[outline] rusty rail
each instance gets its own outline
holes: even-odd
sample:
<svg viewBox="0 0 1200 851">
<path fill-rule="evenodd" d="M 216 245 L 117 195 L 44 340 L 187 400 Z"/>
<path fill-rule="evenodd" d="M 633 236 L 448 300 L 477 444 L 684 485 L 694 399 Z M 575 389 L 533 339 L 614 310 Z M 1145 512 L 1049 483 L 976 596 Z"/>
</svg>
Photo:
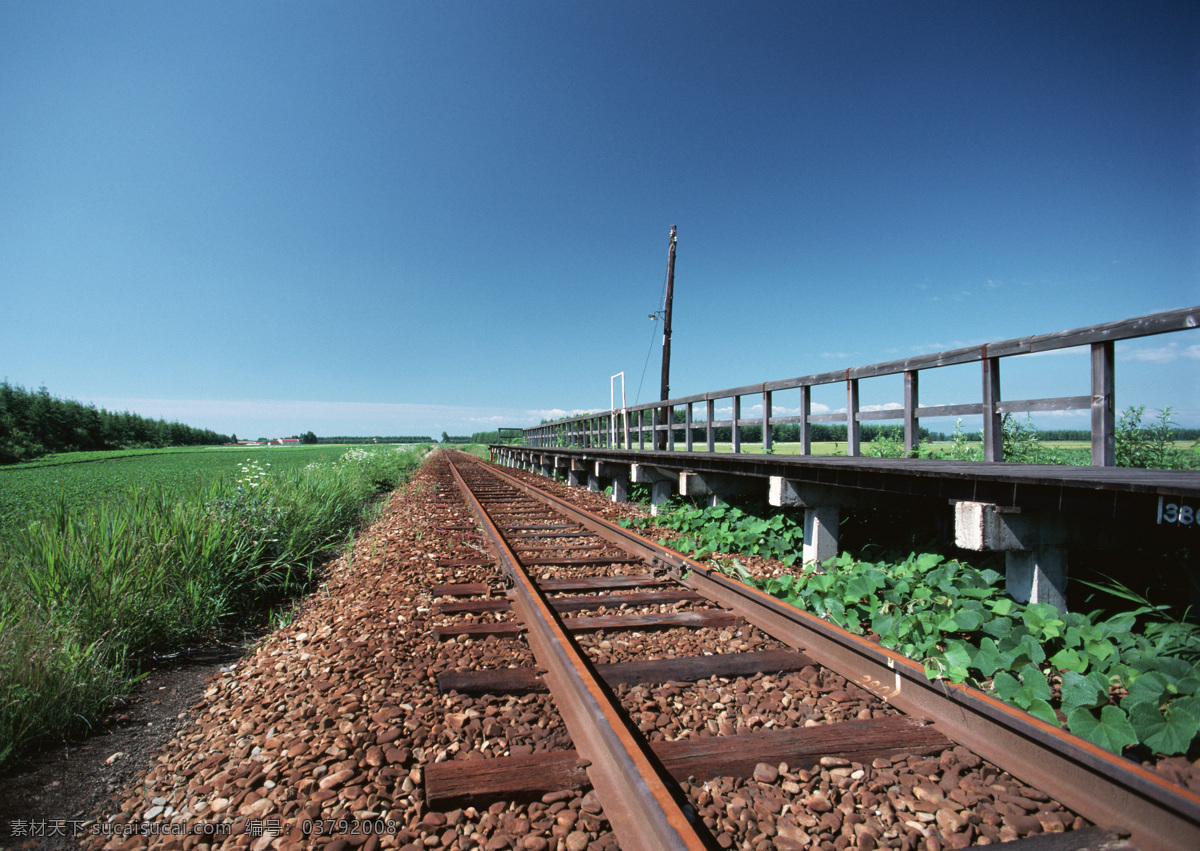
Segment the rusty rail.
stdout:
<svg viewBox="0 0 1200 851">
<path fill-rule="evenodd" d="M 933 721 L 943 734 L 1024 781 L 1045 790 L 1088 820 L 1117 833 L 1127 833 L 1139 848 L 1190 851 L 1200 847 L 1200 797 L 1145 768 L 1009 706 L 980 691 L 963 685 L 929 681 L 920 665 L 892 651 L 850 633 L 605 520 L 493 467 L 489 472 L 572 519 L 595 534 L 639 556 L 778 639 L 803 650 L 820 662 L 905 712 Z"/>
<path fill-rule="evenodd" d="M 514 608 L 526 626 L 528 640 L 547 681 L 578 751 L 591 763 L 586 769 L 622 848 L 655 851 L 663 849 L 701 849 L 709 847 L 696 832 L 671 789 L 677 789 L 639 735 L 635 737 L 626 726 L 611 694 L 567 633 L 559 617 L 506 541 L 451 459 L 451 470 L 465 500 L 483 529 L 503 571 L 514 581 Z"/>
</svg>

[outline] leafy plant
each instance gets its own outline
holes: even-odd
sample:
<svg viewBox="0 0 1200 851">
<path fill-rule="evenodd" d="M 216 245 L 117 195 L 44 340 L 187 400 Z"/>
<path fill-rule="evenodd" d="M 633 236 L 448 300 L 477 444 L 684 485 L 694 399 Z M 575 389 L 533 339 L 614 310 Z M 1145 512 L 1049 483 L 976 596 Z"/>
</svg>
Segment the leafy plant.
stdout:
<svg viewBox="0 0 1200 851">
<path fill-rule="evenodd" d="M 776 559 L 790 566 L 800 557 L 803 533 L 800 525 L 784 513 L 778 513 L 765 517 L 756 516 L 736 507 L 724 506 L 701 508 L 679 505 L 652 518 L 644 520 L 621 520 L 621 525 L 642 527 L 653 525 L 675 531 L 680 535 L 671 544 L 676 550 L 700 559 L 716 552 L 733 552 Z"/>
<path fill-rule="evenodd" d="M 1003 591 L 1001 573 L 976 568 L 936 553 L 923 553 L 893 562 L 869 563 L 844 554 L 826 564 L 824 571 L 757 579 L 735 559 L 727 571 L 740 580 L 855 633 L 876 635 L 880 643 L 924 664 L 929 678 L 972 684 L 1049 723 L 1067 726 L 1081 737 L 1116 752 L 1133 745 L 1162 754 L 1184 754 L 1200 741 L 1200 627 L 1116 584 L 1091 586 L 1130 603 L 1130 609 L 1106 616 L 1102 611 L 1062 613 L 1045 603 L 1018 604 Z M 651 521 L 635 521 L 640 527 L 653 523 L 679 533 L 671 545 L 700 559 L 717 552 L 762 555 L 793 564 L 801 530 L 781 514 L 764 519 L 732 507 L 709 509 L 679 507 Z"/>
<path fill-rule="evenodd" d="M 1200 465 L 1200 457 L 1197 453 L 1176 449 L 1174 445 L 1174 432 L 1176 424 L 1172 419 L 1172 408 L 1167 406 L 1157 412 L 1156 421 L 1153 425 L 1142 425 L 1146 406 L 1131 406 L 1122 413 L 1117 425 L 1116 436 L 1116 462 L 1118 466 L 1164 469 L 1193 469 Z"/>
</svg>

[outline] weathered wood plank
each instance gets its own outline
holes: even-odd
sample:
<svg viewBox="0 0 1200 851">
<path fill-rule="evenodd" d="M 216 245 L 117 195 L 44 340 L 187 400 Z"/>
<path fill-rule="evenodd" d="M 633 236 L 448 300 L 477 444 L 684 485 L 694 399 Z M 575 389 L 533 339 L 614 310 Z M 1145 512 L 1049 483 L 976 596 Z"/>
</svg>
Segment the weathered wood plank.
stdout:
<svg viewBox="0 0 1200 851">
<path fill-rule="evenodd" d="M 1026 400 L 1003 401 L 997 402 L 996 409 L 1002 413 L 1019 413 L 1039 411 L 1078 410 L 1090 409 L 1092 405 L 1092 396 L 1074 396 L 1072 397 L 1061 397 Z"/>
<path fill-rule="evenodd" d="M 623 605 L 632 606 L 653 605 L 682 602 L 700 602 L 706 598 L 688 589 L 679 588 L 670 590 L 600 595 L 585 595 L 570 597 L 550 598 L 549 603 L 558 612 L 576 612 L 602 607 L 615 608 Z"/>
<path fill-rule="evenodd" d="M 526 629 L 524 623 L 519 621 L 505 621 L 499 622 L 476 624 L 454 624 L 435 627 L 432 632 L 433 638 L 439 640 L 463 636 L 485 637 L 489 636 L 500 637 L 510 637 L 518 635 Z"/>
<path fill-rule="evenodd" d="M 782 673 L 798 670 L 816 663 L 805 654 L 791 649 L 759 652 L 686 657 L 601 664 L 596 666 L 597 674 L 611 686 L 674 682 L 692 682 L 713 677 L 738 677 L 766 673 Z M 453 690 L 466 694 L 518 694 L 547 691 L 537 668 L 521 667 L 473 671 L 445 671 L 437 676 L 439 691 L 443 693 Z"/>
<path fill-rule="evenodd" d="M 674 585 L 671 581 L 661 579 L 651 574 L 640 574 L 638 575 L 598 577 L 548 578 L 539 580 L 538 585 L 543 591 L 560 593 L 584 591 Z"/>
<path fill-rule="evenodd" d="M 491 598 L 483 600 L 463 600 L 435 605 L 435 612 L 442 614 L 478 614 L 511 610 L 511 602 L 505 598 Z"/>
<path fill-rule="evenodd" d="M 455 760 L 426 764 L 423 768 L 426 804 L 433 809 L 448 809 L 469 803 L 479 804 L 499 800 L 520 800 L 539 797 L 550 791 L 590 788 L 590 782 L 577 752 L 572 749 L 516 756 L 468 760 Z"/>
<path fill-rule="evenodd" d="M 722 610 L 699 612 L 685 612 L 649 615 L 624 615 L 564 618 L 562 623 L 568 631 L 575 632 L 606 630 L 693 628 L 712 628 L 734 625 L 738 620 L 732 613 Z M 525 630 L 525 624 L 514 621 L 479 624 L 454 624 L 436 627 L 432 632 L 436 640 L 465 635 L 472 636 L 513 636 Z"/>
<path fill-rule="evenodd" d="M 473 596 L 481 596 L 489 593 L 489 586 L 483 583 L 465 583 L 461 584 L 445 584 L 432 586 L 430 593 L 433 597 L 444 596 L 460 597 Z"/>
<path fill-rule="evenodd" d="M 574 612 L 604 607 L 615 608 L 622 605 L 635 606 L 682 602 L 697 602 L 705 600 L 702 596 L 688 589 L 675 589 L 664 591 L 602 595 L 585 595 L 572 597 L 552 598 L 548 602 L 557 612 Z M 506 599 L 496 598 L 485 600 L 470 600 L 441 604 L 437 608 L 438 613 L 484 613 L 510 610 L 512 604 Z"/>
<path fill-rule="evenodd" d="M 672 777 L 706 779 L 718 776 L 749 777 L 760 762 L 776 765 L 784 761 L 792 768 L 812 768 L 822 756 L 835 756 L 864 763 L 880 757 L 938 752 L 953 744 L 934 729 L 904 716 L 820 725 L 816 727 L 779 729 L 741 735 L 652 743 L 651 747 Z M 561 789 L 585 789 L 591 786 L 576 750 L 563 750 L 530 755 L 431 763 L 424 766 L 426 801 L 431 808 L 442 809 L 471 803 L 477 806 L 497 800 L 521 800 Z"/>
<path fill-rule="evenodd" d="M 732 736 L 710 737 L 668 742 L 653 742 L 652 747 L 670 773 L 679 780 L 694 777 L 701 780 L 719 776 L 750 776 L 759 762 L 775 765 L 784 762 L 791 768 L 811 769 L 823 756 L 835 756 L 855 762 L 866 763 L 881 757 L 891 757 L 901 754 L 923 754 L 939 752 L 953 744 L 938 731 L 907 716 L 894 716 L 877 719 L 818 725 L 814 727 L 771 730 Z"/>
<path fill-rule="evenodd" d="M 474 566 L 495 565 L 494 559 L 483 557 L 479 558 L 459 559 L 440 559 L 436 562 L 438 567 L 459 567 Z"/>
<path fill-rule="evenodd" d="M 622 556 L 614 556 L 612 557 L 582 558 L 520 558 L 521 563 L 528 566 L 544 566 L 551 565 L 574 566 L 593 566 L 613 564 L 640 564 L 644 559 Z"/>
</svg>

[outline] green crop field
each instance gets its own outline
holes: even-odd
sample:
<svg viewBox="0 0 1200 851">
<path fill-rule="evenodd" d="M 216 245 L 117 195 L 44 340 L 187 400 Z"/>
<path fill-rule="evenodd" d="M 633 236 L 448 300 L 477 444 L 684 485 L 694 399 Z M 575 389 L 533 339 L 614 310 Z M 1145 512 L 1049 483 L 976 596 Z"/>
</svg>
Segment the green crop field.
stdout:
<svg viewBox="0 0 1200 851">
<path fill-rule="evenodd" d="M 154 656 L 267 616 L 270 609 L 310 590 L 321 574 L 319 564 L 369 518 L 374 498 L 399 486 L 421 462 L 421 447 L 311 445 L 295 447 L 225 447 L 66 454 L 0 469 L 0 587 L 0 760 L 0 764 L 35 740 L 77 732 L 98 717 Z"/>
<path fill-rule="evenodd" d="M 107 452 L 77 452 L 47 456 L 32 462 L 0 467 L 0 547 L 29 519 L 62 501 L 72 510 L 81 510 L 137 486 L 190 487 L 217 476 L 234 475 L 251 459 L 273 470 L 282 471 L 303 467 L 315 461 L 332 461 L 347 452 L 349 447 L 337 445 L 274 446 L 195 447 Z"/>
</svg>

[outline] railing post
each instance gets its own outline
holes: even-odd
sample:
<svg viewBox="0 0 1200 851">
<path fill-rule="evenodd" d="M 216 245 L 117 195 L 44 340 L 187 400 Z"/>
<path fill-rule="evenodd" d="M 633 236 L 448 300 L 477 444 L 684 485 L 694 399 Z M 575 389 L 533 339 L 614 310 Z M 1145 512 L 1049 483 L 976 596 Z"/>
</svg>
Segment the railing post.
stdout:
<svg viewBox="0 0 1200 851">
<path fill-rule="evenodd" d="M 811 434 L 809 420 L 811 412 L 811 386 L 805 385 L 800 388 L 800 433 L 801 455 L 811 454 Z"/>
<path fill-rule="evenodd" d="M 860 455 L 860 445 L 861 427 L 857 415 L 859 411 L 859 380 L 847 378 L 847 456 L 854 457 Z"/>
<path fill-rule="evenodd" d="M 707 451 L 711 453 L 715 451 L 715 433 L 713 424 L 715 417 L 715 401 L 707 397 L 706 402 L 707 432 Z"/>
<path fill-rule="evenodd" d="M 732 452 L 736 454 L 741 452 L 741 433 L 740 429 L 741 399 L 740 395 L 732 397 L 732 429 L 731 433 L 732 445 Z"/>
<path fill-rule="evenodd" d="M 622 418 L 624 441 L 623 448 L 627 450 L 631 449 L 629 413 L 627 409 L 622 409 Z"/>
<path fill-rule="evenodd" d="M 1001 399 L 1000 370 L 999 358 L 987 358 L 985 345 L 982 363 L 983 387 L 983 425 L 984 459 L 990 462 L 1003 461 L 1003 446 L 1002 415 L 996 408 Z"/>
<path fill-rule="evenodd" d="M 687 452 L 693 452 L 693 435 L 692 431 L 693 415 L 693 403 L 689 402 L 686 406 L 685 411 L 685 444 Z"/>
<path fill-rule="evenodd" d="M 919 404 L 919 373 L 915 369 L 904 372 L 904 450 L 906 456 L 913 456 L 919 448 L 920 438 L 917 411 Z"/>
<path fill-rule="evenodd" d="M 1097 466 L 1114 466 L 1116 462 L 1115 453 L 1115 365 L 1114 342 L 1107 341 L 1091 344 L 1091 385 L 1092 391 L 1091 420 L 1091 464 Z"/>
<path fill-rule="evenodd" d="M 770 421 L 772 413 L 772 392 L 764 389 L 762 405 L 763 411 L 763 421 L 762 444 L 764 454 L 770 454 L 772 449 L 772 438 Z"/>
<path fill-rule="evenodd" d="M 638 432 L 638 445 L 639 451 L 644 450 L 645 446 L 644 419 L 645 410 L 643 408 L 637 412 L 638 422 L 637 430 Z"/>
<path fill-rule="evenodd" d="M 651 409 L 651 446 L 653 450 L 657 451 L 661 445 L 658 432 L 658 428 L 660 417 L 660 410 L 658 407 Z"/>
<path fill-rule="evenodd" d="M 668 451 L 674 451 L 675 447 L 674 422 L 674 406 L 668 406 L 664 410 L 667 421 L 667 440 L 666 444 Z"/>
</svg>

